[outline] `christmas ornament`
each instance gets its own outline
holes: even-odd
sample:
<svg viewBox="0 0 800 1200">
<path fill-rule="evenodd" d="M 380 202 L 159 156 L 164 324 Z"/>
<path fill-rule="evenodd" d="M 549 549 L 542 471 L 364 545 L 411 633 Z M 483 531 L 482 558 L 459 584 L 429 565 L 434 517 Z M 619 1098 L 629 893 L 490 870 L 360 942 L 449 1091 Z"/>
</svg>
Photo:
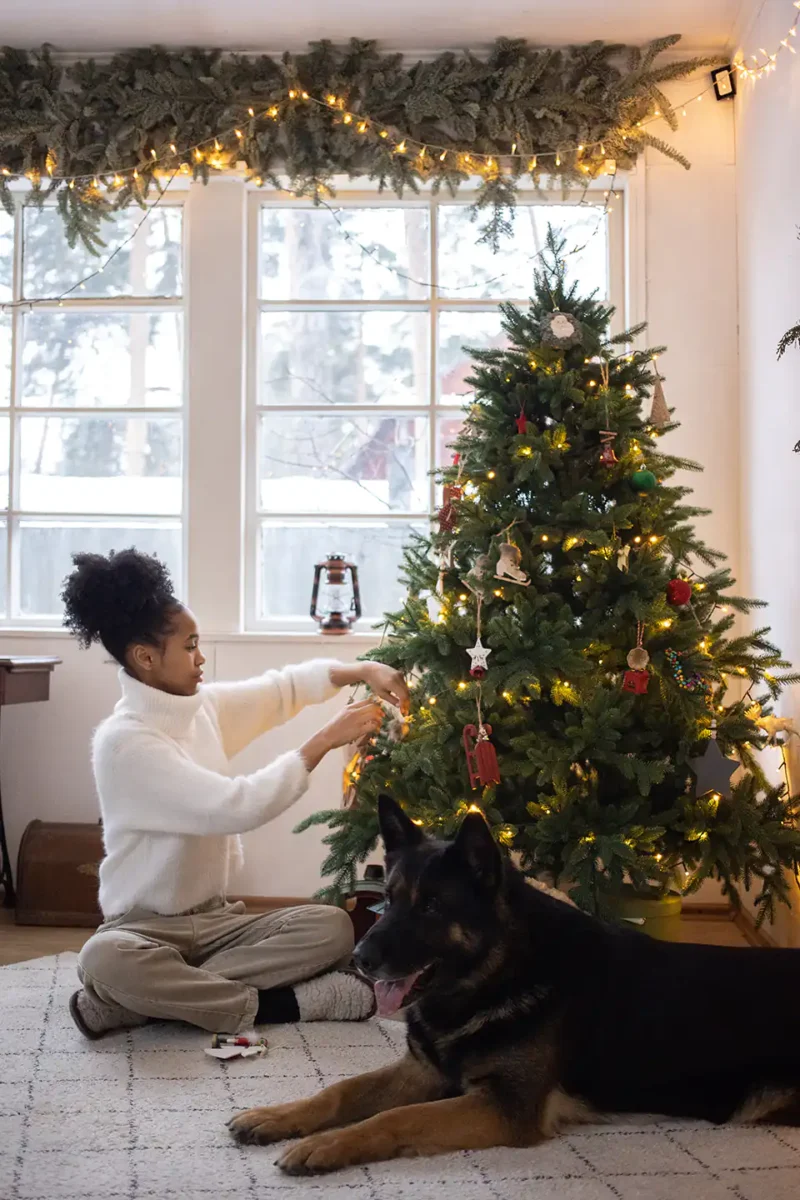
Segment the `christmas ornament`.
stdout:
<svg viewBox="0 0 800 1200">
<path fill-rule="evenodd" d="M 670 422 L 670 413 L 666 403 L 661 377 L 656 375 L 653 393 L 652 404 L 649 419 L 651 425 L 660 428 L 666 425 Z"/>
<path fill-rule="evenodd" d="M 731 796 L 730 778 L 740 765 L 737 761 L 726 758 L 721 751 L 716 739 L 716 721 L 712 722 L 710 739 L 704 754 L 688 760 L 688 764 L 696 776 L 695 794 L 698 798 L 710 791 L 714 791 L 727 798 Z"/>
<path fill-rule="evenodd" d="M 696 673 L 686 676 L 682 668 L 680 660 L 689 650 L 682 654 L 671 649 L 665 649 L 665 658 L 676 682 L 681 689 L 691 693 L 702 692 L 708 695 L 712 690 L 712 686 L 706 678 Z"/>
<path fill-rule="evenodd" d="M 629 559 L 631 551 L 631 546 L 628 544 L 620 546 L 616 555 L 618 569 L 622 572 L 628 572 L 629 568 Z"/>
<path fill-rule="evenodd" d="M 488 656 L 492 653 L 491 648 L 484 647 L 481 641 L 480 635 L 478 635 L 475 646 L 466 650 L 471 660 L 470 675 L 474 678 L 481 679 L 486 676 L 488 669 Z"/>
<path fill-rule="evenodd" d="M 605 465 L 611 466 L 618 461 L 617 457 L 614 450 L 613 443 L 616 437 L 616 432 L 607 430 L 599 431 L 602 446 L 600 456 L 600 462 Z"/>
<path fill-rule="evenodd" d="M 678 578 L 674 578 L 668 582 L 666 590 L 667 598 L 670 605 L 677 608 L 682 608 L 686 606 L 690 603 L 692 596 L 692 588 L 688 581 Z"/>
<path fill-rule="evenodd" d="M 449 532 L 454 529 L 457 521 L 457 513 L 453 503 L 462 498 L 462 488 L 456 484 L 445 484 L 443 488 L 443 502 L 438 514 L 440 532 Z"/>
<path fill-rule="evenodd" d="M 426 605 L 428 617 L 431 623 L 435 624 L 439 622 L 443 608 L 443 599 L 435 592 L 429 592 L 423 596 Z"/>
<path fill-rule="evenodd" d="M 502 580 L 509 579 L 523 586 L 529 586 L 530 582 L 529 575 L 520 567 L 521 553 L 517 546 L 509 542 L 502 542 L 500 546 L 500 557 L 497 564 L 495 577 Z"/>
<path fill-rule="evenodd" d="M 642 694 L 647 691 L 650 677 L 647 668 L 650 658 L 649 654 L 642 646 L 644 627 L 644 622 L 637 622 L 637 644 L 627 655 L 629 670 L 625 672 L 623 680 L 623 690 L 637 694 Z"/>
<path fill-rule="evenodd" d="M 492 731 L 491 725 L 484 726 L 481 722 L 478 726 L 471 724 L 464 726 L 463 739 L 471 788 L 485 787 L 500 782 L 499 768 L 495 749 L 489 738 Z"/>
<path fill-rule="evenodd" d="M 752 722 L 767 733 L 771 742 L 778 733 L 786 733 L 790 736 L 800 736 L 795 729 L 793 720 L 789 718 L 782 718 L 772 714 L 762 716 L 761 704 L 754 704 L 745 714 Z"/>
<path fill-rule="evenodd" d="M 557 311 L 546 316 L 540 326 L 540 336 L 542 344 L 560 349 L 564 349 L 581 344 L 583 339 L 583 331 L 577 319 L 564 313 Z"/>
<path fill-rule="evenodd" d="M 518 435 L 522 436 L 526 434 L 527 428 L 527 419 L 524 407 L 521 407 L 520 412 L 515 421 Z"/>
<path fill-rule="evenodd" d="M 631 485 L 641 492 L 647 492 L 655 489 L 658 482 L 654 473 L 646 469 L 641 469 L 633 473 L 630 478 Z"/>
<path fill-rule="evenodd" d="M 463 578 L 464 585 L 475 595 L 479 597 L 484 597 L 489 589 L 489 584 L 491 565 L 489 554 L 482 554 L 477 557 L 471 569 Z"/>
</svg>

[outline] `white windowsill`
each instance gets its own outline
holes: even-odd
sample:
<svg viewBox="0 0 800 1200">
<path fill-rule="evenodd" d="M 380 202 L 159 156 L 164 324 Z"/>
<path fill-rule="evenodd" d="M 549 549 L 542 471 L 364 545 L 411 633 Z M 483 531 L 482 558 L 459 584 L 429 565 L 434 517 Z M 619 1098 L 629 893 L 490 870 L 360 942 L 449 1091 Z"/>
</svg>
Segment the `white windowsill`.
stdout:
<svg viewBox="0 0 800 1200">
<path fill-rule="evenodd" d="M 314 644 L 332 649 L 337 645 L 352 643 L 363 645 L 379 644 L 382 631 L 356 630 L 346 635 L 336 636 L 327 636 L 317 632 L 286 629 L 231 632 L 204 632 L 200 635 L 205 643 L 277 643 Z M 69 640 L 74 636 L 68 631 L 57 627 L 43 626 L 0 627 L 0 642 L 4 638 L 19 640 Z"/>
</svg>

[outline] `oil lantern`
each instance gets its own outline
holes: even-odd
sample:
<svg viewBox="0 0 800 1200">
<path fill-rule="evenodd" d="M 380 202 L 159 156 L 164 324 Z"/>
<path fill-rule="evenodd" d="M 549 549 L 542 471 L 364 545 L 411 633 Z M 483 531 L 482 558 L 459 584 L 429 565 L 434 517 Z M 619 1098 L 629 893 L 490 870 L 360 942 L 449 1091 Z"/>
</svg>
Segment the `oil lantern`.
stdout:
<svg viewBox="0 0 800 1200">
<path fill-rule="evenodd" d="M 330 554 L 326 560 L 316 564 L 310 609 L 310 616 L 320 624 L 320 633 L 331 635 L 346 634 L 361 615 L 361 607 L 357 568 L 355 564 L 346 561 L 343 554 Z"/>
</svg>

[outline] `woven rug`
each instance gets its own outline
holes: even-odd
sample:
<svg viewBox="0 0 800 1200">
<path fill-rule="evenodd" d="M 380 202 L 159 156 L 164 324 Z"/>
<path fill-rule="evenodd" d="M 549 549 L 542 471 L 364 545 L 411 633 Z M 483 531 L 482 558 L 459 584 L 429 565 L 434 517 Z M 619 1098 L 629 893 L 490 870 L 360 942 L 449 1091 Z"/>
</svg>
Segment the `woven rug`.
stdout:
<svg viewBox="0 0 800 1200">
<path fill-rule="evenodd" d="M 223 1064 L 203 1054 L 209 1035 L 183 1027 L 156 1024 L 93 1043 L 84 1042 L 68 1018 L 67 998 L 76 985 L 74 954 L 64 954 L 0 968 L 0 1200 L 173 1200 L 515 1200 L 795 1200 L 800 1194 L 800 1130 L 742 1127 L 733 1129 L 639 1118 L 606 1126 L 583 1128 L 533 1150 L 500 1149 L 376 1164 L 314 1179 L 292 1179 L 277 1172 L 273 1147 L 237 1147 L 226 1132 L 225 1120 L 238 1109 L 297 1098 L 344 1077 L 391 1061 L 401 1050 L 405 1029 L 397 1022 L 338 1025 L 324 1023 L 273 1028 L 267 1057 Z"/>
</svg>

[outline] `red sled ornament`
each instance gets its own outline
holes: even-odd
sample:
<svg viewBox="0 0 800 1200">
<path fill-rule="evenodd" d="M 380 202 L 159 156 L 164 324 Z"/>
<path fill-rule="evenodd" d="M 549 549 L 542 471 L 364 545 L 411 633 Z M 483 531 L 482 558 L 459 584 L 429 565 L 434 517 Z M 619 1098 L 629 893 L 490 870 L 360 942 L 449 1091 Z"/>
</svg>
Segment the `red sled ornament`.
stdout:
<svg viewBox="0 0 800 1200">
<path fill-rule="evenodd" d="M 445 484 L 443 488 L 443 503 L 437 515 L 441 532 L 449 532 L 453 530 L 456 524 L 457 518 L 454 502 L 462 497 L 462 488 L 455 484 Z"/>
<path fill-rule="evenodd" d="M 470 780 L 470 785 L 473 790 L 500 782 L 499 767 L 495 749 L 489 738 L 492 731 L 491 725 L 480 725 L 468 724 L 463 731 L 463 740 Z"/>
<path fill-rule="evenodd" d="M 635 694 L 642 694 L 647 692 L 649 683 L 650 676 L 647 670 L 642 670 L 632 669 L 625 672 L 622 687 L 624 691 L 631 692 Z"/>
</svg>

